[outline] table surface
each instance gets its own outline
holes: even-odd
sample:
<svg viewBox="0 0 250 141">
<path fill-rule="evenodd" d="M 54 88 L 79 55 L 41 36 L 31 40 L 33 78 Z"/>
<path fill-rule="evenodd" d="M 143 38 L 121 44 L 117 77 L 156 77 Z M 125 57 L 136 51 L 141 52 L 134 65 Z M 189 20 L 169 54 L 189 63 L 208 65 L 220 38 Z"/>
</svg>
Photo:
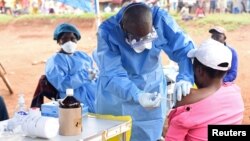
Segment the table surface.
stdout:
<svg viewBox="0 0 250 141">
<path fill-rule="evenodd" d="M 74 141 L 97 140 L 103 140 L 103 135 L 113 136 L 121 134 L 129 130 L 130 130 L 131 123 L 126 122 L 128 121 L 109 120 L 105 119 L 97 118 L 95 116 L 87 115 L 83 117 L 82 125 L 83 123 L 83 131 L 81 135 L 75 136 L 65 136 L 57 135 L 56 137 L 49 139 L 38 138 L 34 138 L 26 136 L 22 136 L 21 134 L 14 134 L 10 136 L 1 136 L 0 132 L 0 141 L 26 141 L 44 141 L 48 140 L 53 141 Z M 7 125 L 7 120 L 5 121 L 1 121 L 0 124 L 0 131 L 1 133 L 3 131 L 4 125 Z"/>
</svg>

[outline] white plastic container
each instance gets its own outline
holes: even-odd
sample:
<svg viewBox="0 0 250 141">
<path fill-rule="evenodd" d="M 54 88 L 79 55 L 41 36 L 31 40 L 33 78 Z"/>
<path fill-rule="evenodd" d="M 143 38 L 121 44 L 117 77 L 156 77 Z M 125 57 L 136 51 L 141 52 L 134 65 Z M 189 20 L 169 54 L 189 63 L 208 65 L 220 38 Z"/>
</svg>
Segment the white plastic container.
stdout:
<svg viewBox="0 0 250 141">
<path fill-rule="evenodd" d="M 33 137 L 47 138 L 48 139 L 55 137 L 58 133 L 59 128 L 59 124 L 58 119 L 51 117 L 45 117 L 40 115 L 34 114 L 36 115 L 28 115 L 27 117 L 22 124 L 22 129 L 25 134 L 25 135 Z"/>
</svg>

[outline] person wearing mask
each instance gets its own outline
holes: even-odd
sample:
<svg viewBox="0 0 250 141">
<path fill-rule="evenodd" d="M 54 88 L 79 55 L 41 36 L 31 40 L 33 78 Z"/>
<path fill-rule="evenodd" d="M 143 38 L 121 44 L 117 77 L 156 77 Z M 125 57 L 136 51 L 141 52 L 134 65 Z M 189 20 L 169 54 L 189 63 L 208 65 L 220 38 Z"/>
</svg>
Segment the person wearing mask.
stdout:
<svg viewBox="0 0 250 141">
<path fill-rule="evenodd" d="M 227 125 L 241 124 L 243 120 L 244 105 L 240 90 L 240 89 L 236 84 L 232 83 L 223 83 L 223 78 L 226 73 L 231 67 L 232 54 L 230 50 L 221 43 L 212 39 L 209 39 L 202 43 L 198 49 L 191 50 L 188 54 L 188 57 L 193 58 L 193 63 L 195 83 L 198 89 L 191 89 L 190 94 L 183 98 L 181 101 L 177 102 L 176 106 L 170 113 L 168 117 L 168 127 L 166 132 L 165 141 L 182 141 L 186 140 L 199 141 L 208 141 L 208 125 L 226 124 Z"/>
<path fill-rule="evenodd" d="M 99 27 L 97 35 L 98 44 L 96 50 L 93 55 L 100 71 L 99 78 L 97 83 L 96 106 L 96 113 L 102 114 L 121 115 L 130 115 L 132 118 L 132 130 L 131 141 L 155 141 L 161 138 L 163 123 L 168 110 L 166 104 L 166 95 L 167 89 L 166 78 L 163 73 L 161 54 L 162 50 L 172 60 L 178 63 L 179 69 L 179 73 L 176 78 L 177 79 L 174 91 L 174 98 L 180 100 L 182 96 L 188 94 L 190 89 L 193 85 L 193 72 L 191 59 L 187 58 L 187 52 L 194 48 L 194 44 L 190 37 L 186 35 L 169 14 L 164 10 L 156 6 L 150 7 L 143 3 L 132 3 L 123 7 L 119 12 L 102 23 Z"/>
<path fill-rule="evenodd" d="M 62 23 L 57 26 L 54 32 L 54 39 L 58 44 L 60 46 L 60 50 L 53 55 L 47 60 L 45 69 L 45 73 L 46 77 L 51 84 L 56 88 L 59 93 L 60 98 L 64 98 L 66 95 L 66 88 L 74 88 L 74 97 L 75 97 L 86 106 L 88 106 L 88 112 L 94 112 L 94 105 L 96 86 L 96 72 L 94 66 L 93 68 L 93 63 L 92 58 L 85 53 L 81 51 L 77 51 L 77 42 L 81 39 L 81 35 L 79 31 L 73 24 L 67 23 Z"/>
<path fill-rule="evenodd" d="M 226 44 L 226 30 L 222 27 L 216 26 L 218 27 L 214 27 L 209 30 L 209 33 L 211 33 L 211 38 L 215 40 L 220 42 L 230 49 L 232 53 L 232 58 L 231 67 L 227 72 L 224 78 L 223 77 L 223 82 L 231 82 L 235 81 L 236 77 L 237 77 L 238 63 L 238 58 L 237 53 L 235 49 L 231 47 Z"/>
</svg>

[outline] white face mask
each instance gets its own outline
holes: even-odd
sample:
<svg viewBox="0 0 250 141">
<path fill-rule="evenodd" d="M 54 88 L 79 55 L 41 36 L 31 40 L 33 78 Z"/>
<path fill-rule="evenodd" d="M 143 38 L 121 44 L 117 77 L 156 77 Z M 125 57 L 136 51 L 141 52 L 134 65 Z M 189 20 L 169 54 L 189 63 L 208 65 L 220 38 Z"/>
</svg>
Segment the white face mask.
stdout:
<svg viewBox="0 0 250 141">
<path fill-rule="evenodd" d="M 75 42 L 69 41 L 67 42 L 62 45 L 61 46 L 61 47 L 65 52 L 70 53 L 74 53 L 77 47 L 77 44 Z"/>
<path fill-rule="evenodd" d="M 133 47 L 133 48 L 136 53 L 140 53 L 144 51 L 145 49 L 149 49 L 149 51 L 152 47 L 152 42 L 148 42 L 143 44 L 142 44 L 139 46 Z"/>
</svg>

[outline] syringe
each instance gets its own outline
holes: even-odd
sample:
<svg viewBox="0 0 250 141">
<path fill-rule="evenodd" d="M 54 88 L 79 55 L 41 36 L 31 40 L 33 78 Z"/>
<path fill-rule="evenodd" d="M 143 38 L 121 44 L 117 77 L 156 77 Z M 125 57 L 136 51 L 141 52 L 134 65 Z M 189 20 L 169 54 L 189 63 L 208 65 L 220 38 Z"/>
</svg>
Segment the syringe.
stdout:
<svg viewBox="0 0 250 141">
<path fill-rule="evenodd" d="M 168 98 L 162 97 L 161 96 L 161 100 L 170 100 Z"/>
</svg>

